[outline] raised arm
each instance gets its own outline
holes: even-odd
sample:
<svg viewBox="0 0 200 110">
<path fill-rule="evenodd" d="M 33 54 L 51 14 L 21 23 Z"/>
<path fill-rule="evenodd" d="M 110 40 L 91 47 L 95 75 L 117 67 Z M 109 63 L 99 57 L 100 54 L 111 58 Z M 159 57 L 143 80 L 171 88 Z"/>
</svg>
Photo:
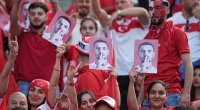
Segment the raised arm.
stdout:
<svg viewBox="0 0 200 110">
<path fill-rule="evenodd" d="M 104 27 L 109 26 L 109 21 L 108 14 L 102 9 L 101 8 L 99 0 L 91 0 L 92 4 L 92 9 L 95 14 L 99 20 L 102 26 Z"/>
<path fill-rule="evenodd" d="M 60 61 L 63 54 L 64 54 L 66 45 L 64 44 L 62 45 L 58 47 L 57 46 L 56 53 L 57 51 L 56 58 L 56 59 L 52 74 L 50 82 L 50 84 L 48 92 L 48 96 L 47 100 L 50 107 L 53 108 L 55 106 L 56 102 L 56 94 L 57 86 L 59 81 L 60 75 Z"/>
<path fill-rule="evenodd" d="M 117 74 L 117 69 L 113 67 L 109 67 L 110 75 L 116 79 L 116 88 L 117 96 L 118 108 L 120 108 L 121 104 L 121 95 L 118 82 L 117 83 L 117 78 L 118 72 Z"/>
<path fill-rule="evenodd" d="M 7 62 L 6 63 L 0 75 L 0 82 L 1 80 L 0 86 L 1 90 L 0 88 L 0 97 L 3 97 L 5 95 L 9 82 L 9 73 L 11 73 L 11 70 L 15 60 L 18 52 L 18 48 L 17 37 L 15 37 L 15 40 L 11 40 L 10 36 L 8 37 L 9 41 L 9 45 L 10 51 Z"/>
<path fill-rule="evenodd" d="M 76 67 L 75 68 L 72 64 L 70 67 L 69 71 L 70 71 L 68 75 L 67 76 L 67 87 L 65 91 L 64 92 L 68 94 L 71 104 L 70 106 L 70 110 L 78 110 L 78 106 L 77 95 L 73 79 L 74 76 L 77 72 L 80 65 L 80 64 Z"/>
<path fill-rule="evenodd" d="M 132 67 L 132 68 L 129 73 L 129 80 L 130 78 L 128 90 L 127 101 L 128 109 L 131 110 L 139 110 L 139 104 L 138 104 L 136 96 L 135 91 L 134 83 L 137 75 L 137 72 L 135 67 Z"/>
<path fill-rule="evenodd" d="M 144 82 L 145 74 L 140 73 L 142 74 L 141 86 L 140 84 L 139 90 L 139 94 L 137 100 L 138 98 L 138 104 L 141 105 L 144 98 Z"/>
<path fill-rule="evenodd" d="M 60 8 L 58 2 L 58 0 L 50 0 L 51 5 L 52 3 L 54 13 L 56 13 Z"/>
<path fill-rule="evenodd" d="M 18 13 L 20 2 L 22 0 L 14 0 L 13 6 L 11 11 L 10 22 L 11 20 L 10 33 L 14 36 L 19 36 L 21 32 L 21 28 L 22 29 L 18 21 Z"/>
<path fill-rule="evenodd" d="M 184 105 L 189 103 L 190 101 L 190 91 L 189 87 L 190 89 L 192 85 L 193 71 L 193 69 L 191 61 L 190 53 L 183 53 L 182 55 L 181 53 L 181 58 L 185 68 L 185 77 L 184 75 L 185 79 L 184 82 L 183 95 L 182 93 L 180 103 Z"/>
<path fill-rule="evenodd" d="M 121 16 L 127 16 L 138 17 L 138 19 L 141 24 L 148 25 L 150 20 L 149 14 L 148 14 L 147 10 L 141 7 L 129 7 L 131 8 L 127 8 L 120 11 L 115 12 L 112 16 L 116 16 L 114 17 Z"/>
</svg>

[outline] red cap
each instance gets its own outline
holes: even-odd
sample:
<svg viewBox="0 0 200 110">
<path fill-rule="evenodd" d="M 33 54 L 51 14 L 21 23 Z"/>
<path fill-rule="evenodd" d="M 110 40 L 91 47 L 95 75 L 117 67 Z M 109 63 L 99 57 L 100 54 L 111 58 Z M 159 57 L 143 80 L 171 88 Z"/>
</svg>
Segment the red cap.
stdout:
<svg viewBox="0 0 200 110">
<path fill-rule="evenodd" d="M 82 41 L 81 39 L 77 45 L 77 49 L 80 54 L 84 55 L 89 56 L 89 37 L 82 37 Z"/>
<path fill-rule="evenodd" d="M 45 80 L 41 79 L 36 79 L 32 81 L 29 86 L 28 91 L 31 90 L 29 89 L 35 86 L 40 87 L 44 92 L 47 97 L 49 86 L 49 82 Z"/>
</svg>

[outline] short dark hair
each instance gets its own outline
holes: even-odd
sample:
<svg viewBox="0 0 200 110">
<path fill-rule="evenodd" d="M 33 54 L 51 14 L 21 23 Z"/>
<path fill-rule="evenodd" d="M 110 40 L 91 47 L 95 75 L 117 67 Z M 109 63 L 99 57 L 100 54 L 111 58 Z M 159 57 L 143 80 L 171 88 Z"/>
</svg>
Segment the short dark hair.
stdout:
<svg viewBox="0 0 200 110">
<path fill-rule="evenodd" d="M 40 2 L 35 2 L 31 3 L 28 9 L 29 13 L 31 9 L 40 8 L 42 8 L 45 12 L 46 14 L 48 12 L 48 8 L 44 3 Z"/>
<path fill-rule="evenodd" d="M 108 48 L 108 46 L 107 42 L 101 39 L 96 40 L 93 44 L 94 47 L 96 45 L 94 44 L 101 42 L 106 44 L 107 46 Z"/>
<path fill-rule="evenodd" d="M 200 65 L 196 65 L 195 67 L 194 65 L 194 70 L 199 69 L 200 69 Z"/>
<path fill-rule="evenodd" d="M 71 21 L 69 20 L 70 19 L 65 16 L 59 16 L 57 20 L 61 19 L 62 18 L 68 21 L 71 27 Z"/>
<path fill-rule="evenodd" d="M 154 51 L 154 47 L 151 43 L 147 42 L 144 42 L 140 44 L 138 48 L 138 51 L 141 47 L 141 46 L 145 45 L 149 45 L 152 46 L 152 47 Z"/>
<path fill-rule="evenodd" d="M 78 105 L 79 108 L 81 106 L 82 98 L 82 96 L 85 94 L 89 94 L 96 102 L 96 99 L 93 93 L 94 92 L 92 92 L 88 90 L 82 90 L 84 91 L 80 91 L 77 95 Z"/>
<path fill-rule="evenodd" d="M 97 32 L 98 28 L 96 21 L 92 18 L 90 17 L 88 17 L 84 18 L 81 22 L 81 28 L 82 26 L 85 21 L 89 21 L 93 22 L 95 26 L 95 29 Z"/>
</svg>

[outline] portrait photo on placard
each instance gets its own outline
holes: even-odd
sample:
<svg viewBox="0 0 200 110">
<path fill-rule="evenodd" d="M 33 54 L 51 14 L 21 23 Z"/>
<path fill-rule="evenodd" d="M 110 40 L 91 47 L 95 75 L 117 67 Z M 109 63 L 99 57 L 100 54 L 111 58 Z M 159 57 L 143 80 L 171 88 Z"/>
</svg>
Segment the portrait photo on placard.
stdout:
<svg viewBox="0 0 200 110">
<path fill-rule="evenodd" d="M 137 67 L 137 71 L 140 73 L 151 73 L 156 74 L 157 72 L 157 67 L 158 51 L 158 41 L 156 40 L 135 40 L 134 58 L 134 66 Z"/>
<path fill-rule="evenodd" d="M 113 66 L 113 47 L 112 40 L 110 38 L 100 37 L 90 37 L 89 40 L 89 68 L 91 69 L 95 69 L 108 70 L 109 68 L 109 67 Z"/>
<path fill-rule="evenodd" d="M 76 24 L 75 20 L 68 16 L 63 11 L 59 10 L 54 17 L 49 25 L 44 32 L 43 36 L 42 37 L 52 43 L 57 46 L 59 46 L 66 42 L 70 35 Z"/>
</svg>

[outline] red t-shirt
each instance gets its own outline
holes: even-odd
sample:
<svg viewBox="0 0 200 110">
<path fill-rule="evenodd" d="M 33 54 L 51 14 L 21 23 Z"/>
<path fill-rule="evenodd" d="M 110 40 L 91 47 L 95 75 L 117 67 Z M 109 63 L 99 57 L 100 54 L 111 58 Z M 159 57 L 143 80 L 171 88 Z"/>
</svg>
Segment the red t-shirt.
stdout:
<svg viewBox="0 0 200 110">
<path fill-rule="evenodd" d="M 109 77 L 109 74 L 105 71 L 90 69 L 89 70 L 89 66 L 85 66 L 81 68 L 80 68 L 78 72 L 79 72 L 79 74 L 76 84 L 76 89 L 77 93 L 78 93 L 83 90 L 88 90 L 92 91 L 97 99 L 105 95 L 106 94 L 100 94 L 101 91 L 105 84 L 104 80 Z"/>
<path fill-rule="evenodd" d="M 26 30 L 23 29 L 21 33 L 18 37 L 19 48 L 18 55 L 14 66 L 15 72 L 14 70 L 14 75 L 17 81 L 18 80 L 22 80 L 31 82 L 33 80 L 37 78 L 39 78 L 44 79 L 49 81 L 51 77 L 53 69 L 53 67 L 55 63 L 56 54 L 55 49 L 56 51 L 56 46 L 55 46 L 46 40 L 42 38 L 42 35 L 40 35 L 34 32 L 30 29 Z"/>
<path fill-rule="evenodd" d="M 160 80 L 164 81 L 167 85 L 168 89 L 168 93 L 181 93 L 180 77 L 179 68 L 181 61 L 181 54 L 184 53 L 188 53 L 190 52 L 187 38 L 184 32 L 178 28 L 173 26 L 172 22 L 170 21 L 166 22 L 165 21 L 161 28 L 159 33 L 156 33 L 156 32 L 153 27 L 150 30 L 145 39 L 157 39 L 159 44 L 158 47 L 158 73 L 156 74 L 147 74 L 145 77 L 145 92 L 147 92 L 147 85 L 151 82 L 155 80 Z"/>
</svg>

